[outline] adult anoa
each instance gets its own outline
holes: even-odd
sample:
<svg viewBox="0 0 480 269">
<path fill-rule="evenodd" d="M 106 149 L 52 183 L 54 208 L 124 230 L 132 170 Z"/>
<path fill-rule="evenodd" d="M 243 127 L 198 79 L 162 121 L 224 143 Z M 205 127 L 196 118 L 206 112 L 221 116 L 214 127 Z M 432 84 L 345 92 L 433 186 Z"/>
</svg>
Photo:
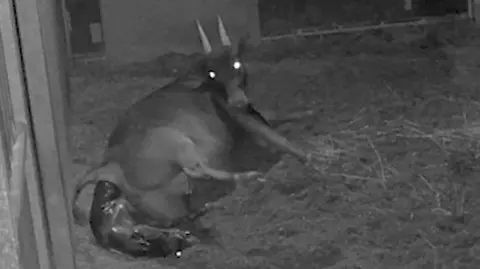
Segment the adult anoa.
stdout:
<svg viewBox="0 0 480 269">
<path fill-rule="evenodd" d="M 242 38 L 234 45 L 227 34 L 222 21 L 218 16 L 218 28 L 223 46 L 215 52 L 198 20 L 197 25 L 205 54 L 190 70 L 167 85 L 153 92 L 128 108 L 110 135 L 103 163 L 90 171 L 97 172 L 103 167 L 114 165 L 121 169 L 122 175 L 111 181 L 120 188 L 126 199 L 136 211 L 144 215 L 149 219 L 148 223 L 161 227 L 166 227 L 177 220 L 189 215 L 194 211 L 205 208 L 206 204 L 215 201 L 231 192 L 235 187 L 236 182 L 261 178 L 261 173 L 255 171 L 229 172 L 232 150 L 236 142 L 241 141 L 248 135 L 253 135 L 301 158 L 306 159 L 305 154 L 275 132 L 269 125 L 268 121 L 253 107 L 248 98 L 248 76 L 243 60 L 246 44 Z M 77 183 L 74 201 L 74 215 L 77 221 L 84 218 L 75 203 L 85 185 L 96 182 L 96 177 L 85 176 Z M 195 203 L 190 202 L 193 195 Z"/>
</svg>

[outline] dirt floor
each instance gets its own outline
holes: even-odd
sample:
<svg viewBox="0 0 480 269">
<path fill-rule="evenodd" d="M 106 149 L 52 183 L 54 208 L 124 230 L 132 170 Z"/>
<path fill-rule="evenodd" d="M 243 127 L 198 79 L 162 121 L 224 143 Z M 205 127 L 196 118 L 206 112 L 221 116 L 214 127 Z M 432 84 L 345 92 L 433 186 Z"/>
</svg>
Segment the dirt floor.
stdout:
<svg viewBox="0 0 480 269">
<path fill-rule="evenodd" d="M 252 52 L 247 61 L 251 75 L 254 102 L 261 108 L 282 112 L 294 110 L 313 109 L 315 114 L 278 129 L 289 138 L 306 146 L 319 157 L 312 169 L 287 156 L 264 165 L 269 168 L 267 184 L 241 186 L 232 196 L 224 199 L 226 208 L 207 216 L 206 221 L 215 224 L 221 233 L 218 245 L 200 245 L 187 250 L 180 259 L 132 260 L 106 251 L 94 246 L 88 229 L 77 228 L 78 268 L 136 268 L 274 268 L 278 269 L 309 268 L 348 269 L 359 268 L 379 269 L 422 268 L 477 268 L 480 263 L 480 242 L 479 176 L 480 91 L 480 42 L 472 29 L 459 28 L 454 32 L 445 29 L 426 35 L 418 29 L 405 29 L 387 32 L 376 32 L 324 38 L 287 40 L 265 45 Z M 98 63 L 78 66 L 72 79 L 74 110 L 71 130 L 76 162 L 87 165 L 77 167 L 79 171 L 100 161 L 107 136 L 121 112 L 136 100 L 168 81 L 174 70 L 182 67 L 190 59 L 176 55 L 169 55 L 150 63 L 110 70 Z M 262 153 L 249 152 L 243 159 L 259 163 Z"/>
</svg>

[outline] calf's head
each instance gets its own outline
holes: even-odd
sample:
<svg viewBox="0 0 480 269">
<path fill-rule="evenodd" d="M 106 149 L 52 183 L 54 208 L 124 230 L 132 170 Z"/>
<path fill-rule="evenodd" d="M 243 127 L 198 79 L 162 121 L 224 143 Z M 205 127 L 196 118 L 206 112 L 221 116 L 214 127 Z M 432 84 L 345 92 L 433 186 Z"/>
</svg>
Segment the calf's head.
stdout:
<svg viewBox="0 0 480 269">
<path fill-rule="evenodd" d="M 244 65 L 242 57 L 245 51 L 246 44 L 245 39 L 241 39 L 233 45 L 231 39 L 228 35 L 222 20 L 218 15 L 218 29 L 222 45 L 218 51 L 213 51 L 209 40 L 199 21 L 197 20 L 197 26 L 202 43 L 205 55 L 199 60 L 195 66 L 195 71 L 201 76 L 203 81 L 202 89 L 209 91 L 223 99 L 229 107 L 240 108 L 245 107 L 250 103 L 246 94 L 247 84 L 247 72 Z"/>
</svg>

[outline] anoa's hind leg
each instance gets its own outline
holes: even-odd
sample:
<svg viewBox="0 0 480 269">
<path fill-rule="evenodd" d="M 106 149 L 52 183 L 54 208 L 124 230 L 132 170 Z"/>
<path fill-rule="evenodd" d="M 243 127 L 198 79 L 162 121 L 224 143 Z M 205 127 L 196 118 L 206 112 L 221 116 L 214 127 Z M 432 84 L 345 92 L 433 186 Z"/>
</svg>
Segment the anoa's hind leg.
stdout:
<svg viewBox="0 0 480 269">
<path fill-rule="evenodd" d="M 188 223 L 198 223 L 199 219 L 207 214 L 211 211 L 222 207 L 221 202 L 220 204 L 217 200 L 216 202 L 209 202 L 200 207 L 195 209 L 196 210 L 190 210 L 188 214 L 182 217 L 175 219 L 170 223 L 169 228 L 177 227 Z"/>
<path fill-rule="evenodd" d="M 189 184 L 191 191 L 185 198 L 187 202 L 188 207 L 191 211 L 195 211 L 200 210 L 206 205 L 218 201 L 224 197 L 231 195 L 237 187 L 237 182 L 233 181 L 216 181 L 208 180 L 194 179 L 190 180 Z"/>
<path fill-rule="evenodd" d="M 172 227 L 178 228 L 189 231 L 194 235 L 204 244 L 212 244 L 217 245 L 219 244 L 218 240 L 219 232 L 214 224 L 206 225 L 200 218 L 212 211 L 222 207 L 221 202 L 216 202 L 204 204 L 202 207 L 190 211 L 187 215 L 176 219 L 171 222 Z"/>
<path fill-rule="evenodd" d="M 177 150 L 177 161 L 184 173 L 192 179 L 207 179 L 223 181 L 240 181 L 257 179 L 255 180 L 263 181 L 262 173 L 257 171 L 237 172 L 228 172 L 223 170 L 215 169 L 209 166 L 207 161 L 207 157 L 202 155 L 197 149 L 197 145 L 190 139 L 185 136 L 180 146 Z"/>
</svg>

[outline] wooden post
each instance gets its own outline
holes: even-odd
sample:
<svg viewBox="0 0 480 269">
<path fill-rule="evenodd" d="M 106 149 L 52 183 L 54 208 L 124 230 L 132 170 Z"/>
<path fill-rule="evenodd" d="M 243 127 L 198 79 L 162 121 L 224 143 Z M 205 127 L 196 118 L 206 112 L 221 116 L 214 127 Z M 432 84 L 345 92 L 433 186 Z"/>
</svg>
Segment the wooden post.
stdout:
<svg viewBox="0 0 480 269">
<path fill-rule="evenodd" d="M 407 11 L 411 11 L 412 9 L 412 0 L 404 0 L 404 10 Z"/>
</svg>

